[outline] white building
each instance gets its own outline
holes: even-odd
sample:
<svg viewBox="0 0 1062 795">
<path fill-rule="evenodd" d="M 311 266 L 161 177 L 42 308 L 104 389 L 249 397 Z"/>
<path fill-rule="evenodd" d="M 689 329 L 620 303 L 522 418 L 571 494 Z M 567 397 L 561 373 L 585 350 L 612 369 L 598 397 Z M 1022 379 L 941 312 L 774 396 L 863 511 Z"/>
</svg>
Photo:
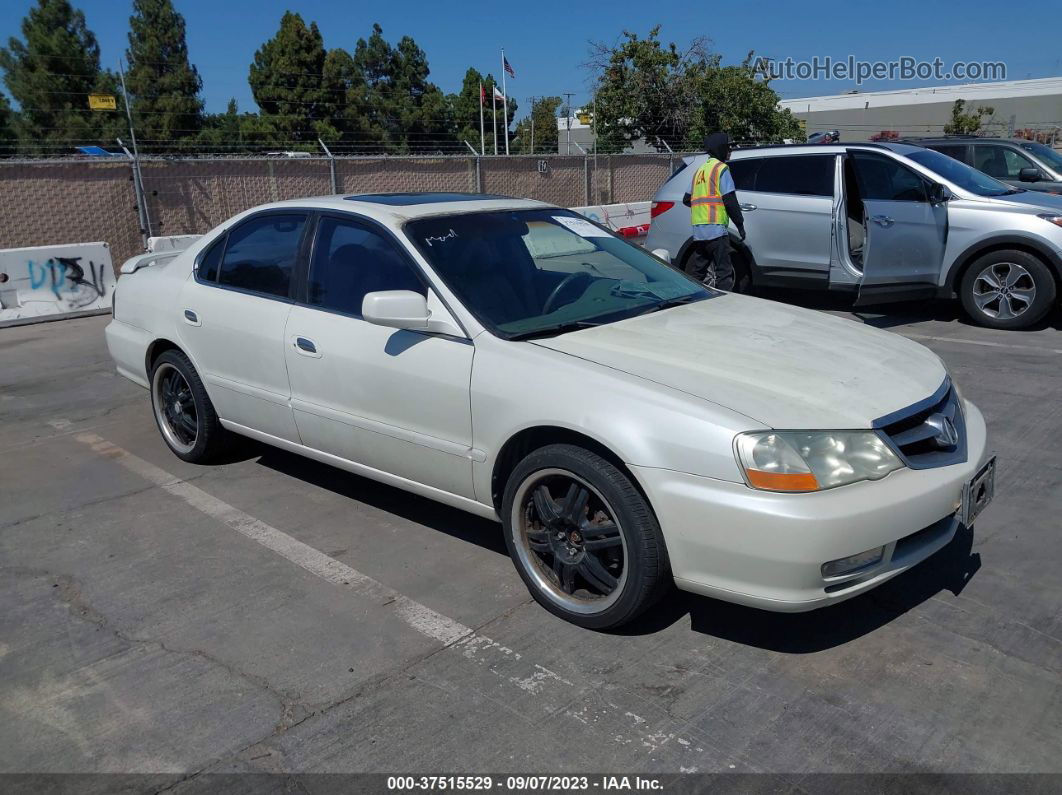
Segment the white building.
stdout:
<svg viewBox="0 0 1062 795">
<path fill-rule="evenodd" d="M 836 129 L 840 131 L 842 141 L 865 141 L 889 132 L 904 136 L 940 135 L 950 118 L 955 100 L 966 100 L 966 113 L 980 106 L 992 107 L 995 111 L 983 124 L 982 130 L 989 134 L 1008 136 L 1019 130 L 1032 130 L 1062 142 L 1062 76 L 1041 79 L 942 86 L 791 99 L 780 102 L 780 107 L 789 109 L 796 117 L 806 121 L 808 133 Z"/>
</svg>

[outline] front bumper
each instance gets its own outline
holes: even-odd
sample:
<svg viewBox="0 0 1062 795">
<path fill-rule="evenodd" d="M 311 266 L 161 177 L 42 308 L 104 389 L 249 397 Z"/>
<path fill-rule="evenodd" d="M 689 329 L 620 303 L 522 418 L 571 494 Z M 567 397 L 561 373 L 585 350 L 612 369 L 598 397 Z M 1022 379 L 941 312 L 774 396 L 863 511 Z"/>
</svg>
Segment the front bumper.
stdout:
<svg viewBox="0 0 1062 795">
<path fill-rule="evenodd" d="M 876 482 L 865 482 L 809 494 L 784 494 L 753 490 L 745 485 L 656 468 L 632 467 L 656 510 L 666 541 L 676 584 L 684 590 L 773 611 L 802 612 L 842 601 L 872 588 L 910 568 L 946 545 L 956 533 L 963 487 L 989 457 L 985 421 L 976 406 L 965 401 L 968 456 L 965 462 L 933 469 L 901 469 Z M 821 564 L 885 545 L 883 560 L 873 566 L 843 577 L 823 578 Z"/>
</svg>

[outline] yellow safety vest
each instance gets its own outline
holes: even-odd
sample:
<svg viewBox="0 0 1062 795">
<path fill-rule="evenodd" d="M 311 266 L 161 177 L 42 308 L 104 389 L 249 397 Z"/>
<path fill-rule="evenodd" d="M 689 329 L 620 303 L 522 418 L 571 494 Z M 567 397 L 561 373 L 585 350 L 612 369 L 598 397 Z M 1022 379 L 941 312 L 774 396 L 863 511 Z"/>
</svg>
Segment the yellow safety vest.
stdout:
<svg viewBox="0 0 1062 795">
<path fill-rule="evenodd" d="M 691 194 L 691 221 L 693 225 L 712 224 L 728 225 L 728 217 L 719 188 L 721 177 L 728 167 L 723 161 L 710 157 L 698 170 L 694 178 Z"/>
</svg>

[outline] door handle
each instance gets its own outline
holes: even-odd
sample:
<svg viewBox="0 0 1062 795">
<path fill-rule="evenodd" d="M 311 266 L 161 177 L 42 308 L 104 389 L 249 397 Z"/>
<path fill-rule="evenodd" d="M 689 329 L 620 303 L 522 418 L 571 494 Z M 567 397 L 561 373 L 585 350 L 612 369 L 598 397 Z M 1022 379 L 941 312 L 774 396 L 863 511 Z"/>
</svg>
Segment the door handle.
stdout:
<svg viewBox="0 0 1062 795">
<path fill-rule="evenodd" d="M 196 326 L 200 326 L 201 324 L 196 313 L 189 309 L 185 309 L 183 313 L 186 322 L 191 325 Z"/>
<path fill-rule="evenodd" d="M 740 209 L 745 212 L 748 212 L 756 210 L 757 206 L 753 204 L 746 203 L 742 204 L 739 204 Z"/>
<path fill-rule="evenodd" d="M 312 340 L 301 336 L 295 336 L 295 346 L 301 351 L 312 354 L 316 354 L 317 350 L 316 346 Z"/>
<path fill-rule="evenodd" d="M 883 227 L 889 227 L 893 225 L 894 219 L 888 216 L 882 215 L 871 216 L 872 221 Z"/>
</svg>

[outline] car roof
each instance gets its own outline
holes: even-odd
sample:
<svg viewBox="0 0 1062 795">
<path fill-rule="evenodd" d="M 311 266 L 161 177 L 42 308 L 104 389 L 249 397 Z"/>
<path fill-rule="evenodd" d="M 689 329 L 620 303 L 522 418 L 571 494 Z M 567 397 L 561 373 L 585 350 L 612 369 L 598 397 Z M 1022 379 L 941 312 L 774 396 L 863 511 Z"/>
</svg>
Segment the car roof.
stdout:
<svg viewBox="0 0 1062 795">
<path fill-rule="evenodd" d="M 781 144 L 736 148 L 732 150 L 731 159 L 741 159 L 745 157 L 780 155 L 791 153 L 812 153 L 833 154 L 842 153 L 852 148 L 877 149 L 885 149 L 903 155 L 915 153 L 925 147 L 903 143 L 869 142 L 857 141 L 841 142 L 826 144 Z"/>
<path fill-rule="evenodd" d="M 556 207 L 545 202 L 490 194 L 431 192 L 407 192 L 399 193 L 343 194 L 292 199 L 265 205 L 255 209 L 282 208 L 293 207 L 353 211 L 373 217 L 385 217 L 399 222 L 427 216 L 495 210 L 537 209 Z"/>
</svg>

